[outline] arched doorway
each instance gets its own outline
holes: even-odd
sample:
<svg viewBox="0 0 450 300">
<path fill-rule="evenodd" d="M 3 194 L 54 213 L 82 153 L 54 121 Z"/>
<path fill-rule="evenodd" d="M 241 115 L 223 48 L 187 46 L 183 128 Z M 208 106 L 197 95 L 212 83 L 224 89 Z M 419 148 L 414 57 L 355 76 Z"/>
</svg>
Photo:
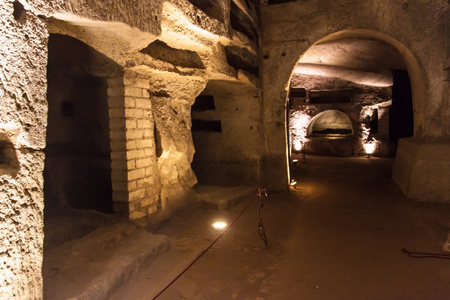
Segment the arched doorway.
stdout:
<svg viewBox="0 0 450 300">
<path fill-rule="evenodd" d="M 94 229 L 93 222 L 84 224 L 86 218 L 78 215 L 92 213 L 99 221 L 98 212 L 111 214 L 113 210 L 111 172 L 111 150 L 107 77 L 121 72 L 121 68 L 111 60 L 79 40 L 65 35 L 51 34 L 49 40 L 49 54 L 47 70 L 47 80 L 48 120 L 46 136 L 44 179 L 44 220 L 46 237 L 44 243 L 45 249 L 49 249 L 71 238 L 79 237 Z"/>
<path fill-rule="evenodd" d="M 423 121 L 421 116 L 413 116 L 413 99 L 415 108 L 424 106 L 423 100 L 419 98 L 425 91 L 423 75 L 416 59 L 406 47 L 391 37 L 381 33 L 367 30 L 348 30 L 331 34 L 318 41 L 303 53 L 293 69 L 288 85 L 289 89 L 287 110 L 288 122 L 287 144 L 290 150 L 293 146 L 295 131 L 303 131 L 301 146 L 303 152 L 314 152 L 310 145 L 312 136 L 307 127 L 308 122 L 303 122 L 303 129 L 299 130 L 292 123 L 293 119 L 311 119 L 323 110 L 340 110 L 349 115 L 355 131 L 356 144 L 351 152 L 347 152 L 346 155 L 356 155 L 364 152 L 363 143 L 372 142 L 377 143 L 379 154 L 383 156 L 395 156 L 395 147 L 400 138 L 412 136 L 416 127 Z"/>
</svg>

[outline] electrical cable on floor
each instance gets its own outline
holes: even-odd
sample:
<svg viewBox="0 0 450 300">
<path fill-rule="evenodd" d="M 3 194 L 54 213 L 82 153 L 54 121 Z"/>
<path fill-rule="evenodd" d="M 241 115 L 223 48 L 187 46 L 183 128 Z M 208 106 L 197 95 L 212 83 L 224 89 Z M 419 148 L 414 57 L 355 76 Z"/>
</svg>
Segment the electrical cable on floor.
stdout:
<svg viewBox="0 0 450 300">
<path fill-rule="evenodd" d="M 267 238 L 265 233 L 265 229 L 261 215 L 261 209 L 264 205 L 263 201 L 263 197 L 267 197 L 267 193 L 265 188 L 261 187 L 259 187 L 258 190 L 258 195 L 260 199 L 260 204 L 258 210 L 258 233 L 260 237 L 263 241 L 265 245 L 266 249 L 268 244 Z"/>
<path fill-rule="evenodd" d="M 450 259 L 450 254 L 432 253 L 420 252 L 416 252 L 408 251 L 408 250 L 404 248 L 400 250 L 402 251 L 401 252 L 405 253 L 409 256 L 413 258 L 431 258 L 446 259 Z"/>
<path fill-rule="evenodd" d="M 157 299 L 162 293 L 163 293 L 174 283 L 187 271 L 209 250 L 225 233 L 238 219 L 250 205 L 253 202 L 254 198 L 252 197 L 245 207 L 243 209 L 236 218 L 232 221 L 230 225 L 226 227 L 218 237 L 204 250 L 177 276 L 167 285 L 166 285 L 164 289 L 160 291 L 157 295 L 153 297 L 153 300 Z M 258 194 L 260 189 L 261 188 L 258 188 Z"/>
</svg>

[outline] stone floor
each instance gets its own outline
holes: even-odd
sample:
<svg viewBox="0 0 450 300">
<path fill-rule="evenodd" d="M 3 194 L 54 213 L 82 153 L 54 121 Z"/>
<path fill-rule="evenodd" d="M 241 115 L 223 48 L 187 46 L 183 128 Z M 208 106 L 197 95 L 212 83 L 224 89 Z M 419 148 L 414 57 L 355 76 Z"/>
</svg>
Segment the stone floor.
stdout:
<svg viewBox="0 0 450 300">
<path fill-rule="evenodd" d="M 257 229 L 259 200 L 255 192 L 228 210 L 218 210 L 210 207 L 192 206 L 182 211 L 159 227 L 156 233 L 170 237 L 171 249 L 160 256 L 148 267 L 119 289 L 109 299 L 219 299 L 448 299 L 450 292 L 450 260 L 433 258 L 411 258 L 400 250 L 450 254 L 442 251 L 450 228 L 450 205 L 413 202 L 405 198 L 390 177 L 392 160 L 376 158 L 335 158 L 307 157 L 305 161 L 300 161 L 292 171 L 292 176 L 299 184 L 288 193 L 269 193 L 261 212 L 268 240 L 267 249 L 259 237 Z M 211 222 L 221 219 L 231 223 L 236 220 L 222 236 L 211 228 Z M 197 261 L 180 278 L 171 284 L 193 261 Z"/>
</svg>

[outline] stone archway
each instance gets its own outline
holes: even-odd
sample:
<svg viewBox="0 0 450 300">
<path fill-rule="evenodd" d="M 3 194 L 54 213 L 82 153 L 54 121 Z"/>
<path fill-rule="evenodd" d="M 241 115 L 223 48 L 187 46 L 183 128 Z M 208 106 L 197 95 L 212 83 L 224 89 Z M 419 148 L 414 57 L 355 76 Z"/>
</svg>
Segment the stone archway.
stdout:
<svg viewBox="0 0 450 300">
<path fill-rule="evenodd" d="M 310 45 L 303 43 L 299 44 L 297 48 L 289 47 L 287 52 L 277 48 L 275 53 L 263 52 L 267 60 L 267 69 L 271 69 L 271 73 L 264 79 L 265 92 L 264 93 L 266 109 L 264 113 L 266 133 L 266 149 L 264 172 L 266 185 L 273 189 L 285 189 L 289 182 L 289 172 L 288 139 L 286 127 L 286 114 L 289 86 L 295 67 L 307 51 L 314 46 L 346 39 L 370 39 L 380 41 L 387 44 L 395 49 L 403 60 L 411 81 L 414 110 L 414 137 L 420 137 L 424 126 L 426 105 L 427 81 L 422 67 L 416 57 L 404 44 L 388 34 L 372 30 L 362 29 L 351 29 L 330 33 Z M 271 57 L 281 55 L 281 62 L 277 62 Z M 277 172 L 273 172 L 273 166 L 277 166 Z"/>
</svg>

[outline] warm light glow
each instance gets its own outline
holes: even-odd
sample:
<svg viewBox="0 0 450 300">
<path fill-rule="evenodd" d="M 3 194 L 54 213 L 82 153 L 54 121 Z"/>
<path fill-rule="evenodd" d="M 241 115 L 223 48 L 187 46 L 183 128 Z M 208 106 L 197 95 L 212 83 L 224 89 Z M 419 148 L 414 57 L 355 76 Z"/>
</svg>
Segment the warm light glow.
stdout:
<svg viewBox="0 0 450 300">
<path fill-rule="evenodd" d="M 220 221 L 218 222 L 216 222 L 212 224 L 213 228 L 217 230 L 225 229 L 227 227 L 227 223 Z"/>
<path fill-rule="evenodd" d="M 365 145 L 364 143 L 364 148 L 366 153 L 369 154 L 369 155 L 374 153 L 376 146 L 376 144 L 374 143 L 366 143 Z"/>
<path fill-rule="evenodd" d="M 296 151 L 300 151 L 302 149 L 302 145 L 300 140 L 294 140 L 293 145 L 293 149 Z"/>
<path fill-rule="evenodd" d="M 293 178 L 290 184 L 292 186 L 296 186 L 297 183 Z"/>
<path fill-rule="evenodd" d="M 298 162 L 298 159 L 293 159 L 293 162 L 296 163 Z"/>
</svg>

